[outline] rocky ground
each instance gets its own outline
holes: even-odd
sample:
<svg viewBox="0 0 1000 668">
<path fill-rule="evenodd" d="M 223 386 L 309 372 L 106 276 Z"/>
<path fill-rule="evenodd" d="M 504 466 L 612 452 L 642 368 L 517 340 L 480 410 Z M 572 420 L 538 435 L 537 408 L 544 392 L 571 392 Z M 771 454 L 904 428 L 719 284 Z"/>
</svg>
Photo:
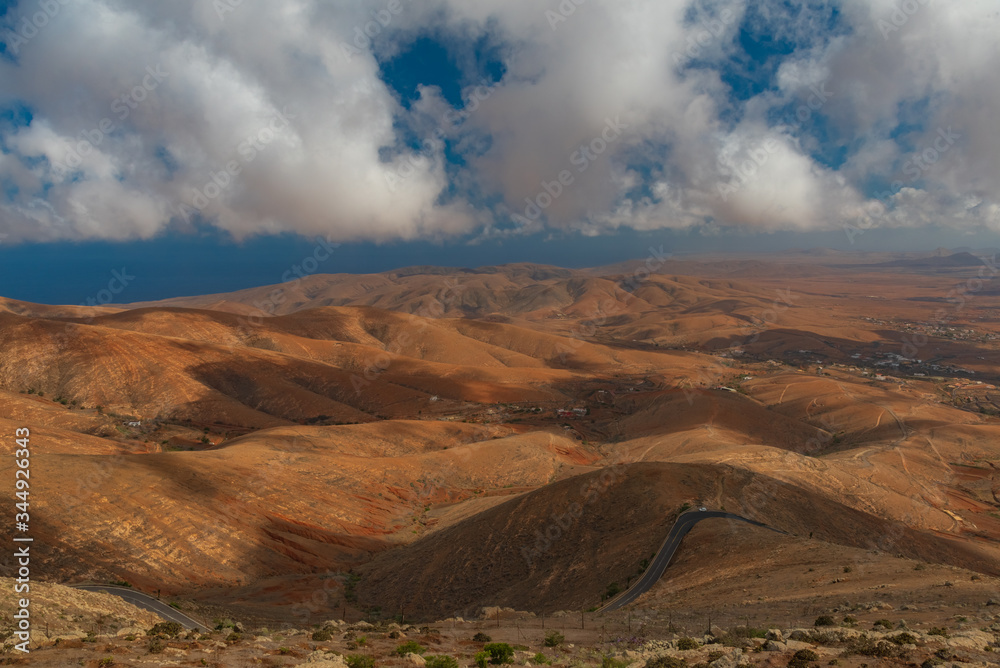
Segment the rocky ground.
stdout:
<svg viewBox="0 0 1000 668">
<path fill-rule="evenodd" d="M 679 633 L 649 631 L 636 615 L 632 634 L 617 634 L 592 620 L 581 630 L 578 613 L 558 613 L 543 621 L 528 613 L 507 612 L 497 623 L 495 610 L 485 609 L 483 620 L 448 619 L 428 626 L 399 625 L 393 622 L 347 624 L 336 619 L 309 629 L 248 629 L 237 623 L 224 622 L 210 632 L 184 631 L 167 623 L 141 629 L 130 627 L 99 635 L 80 630 L 42 641 L 28 656 L 4 647 L 3 665 L 27 665 L 43 667 L 182 666 L 242 667 L 247 666 L 308 666 L 312 668 L 349 668 L 398 667 L 457 668 L 488 661 L 489 649 L 502 654 L 492 643 L 509 644 L 512 654 L 498 657 L 509 665 L 620 668 L 737 668 L 741 666 L 807 668 L 838 665 L 842 668 L 871 668 L 875 666 L 935 666 L 961 668 L 1000 665 L 1000 615 L 988 615 L 993 608 L 986 607 L 983 614 L 952 627 L 911 628 L 896 617 L 876 618 L 874 613 L 820 615 L 811 628 L 771 629 L 735 626 L 725 629 L 713 625 L 709 632 L 692 636 Z"/>
</svg>

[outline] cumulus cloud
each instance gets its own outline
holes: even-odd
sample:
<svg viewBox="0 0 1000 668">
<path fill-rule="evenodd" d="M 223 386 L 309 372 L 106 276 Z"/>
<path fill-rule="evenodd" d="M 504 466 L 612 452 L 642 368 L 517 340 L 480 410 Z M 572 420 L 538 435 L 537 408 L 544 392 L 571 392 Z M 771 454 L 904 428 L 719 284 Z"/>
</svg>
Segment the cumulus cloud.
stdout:
<svg viewBox="0 0 1000 668">
<path fill-rule="evenodd" d="M 156 4 L 129 0 L 23 0 L 7 9 L 0 71 L 0 168 L 0 230 L 12 240 L 147 238 L 204 223 L 239 237 L 286 232 L 350 241 L 499 235 L 552 228 L 598 234 L 616 228 L 676 228 L 712 223 L 766 230 L 830 229 L 846 225 L 1000 227 L 1000 140 L 993 115 L 1000 106 L 1000 55 L 995 44 L 1000 12 L 991 0 L 944 3 L 886 0 L 815 1 L 793 5 L 775 0 L 603 0 L 361 1 L 347 3 L 181 0 Z M 379 65 L 425 34 L 451 48 L 463 78 L 463 103 L 457 110 L 435 86 L 421 87 L 418 99 L 406 105 L 385 80 Z M 475 45 L 489 44 L 505 61 L 500 81 L 479 81 Z M 766 59 L 748 50 L 740 35 L 763 35 L 780 47 Z"/>
</svg>

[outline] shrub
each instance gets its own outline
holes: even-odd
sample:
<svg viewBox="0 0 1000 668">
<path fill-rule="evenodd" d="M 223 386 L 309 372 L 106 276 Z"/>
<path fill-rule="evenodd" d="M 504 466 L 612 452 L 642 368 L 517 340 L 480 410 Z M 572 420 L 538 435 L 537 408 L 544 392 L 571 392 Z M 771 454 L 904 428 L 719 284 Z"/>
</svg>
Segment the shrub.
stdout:
<svg viewBox="0 0 1000 668">
<path fill-rule="evenodd" d="M 149 654 L 157 654 L 162 653 L 165 647 L 163 640 L 159 636 L 155 636 L 151 638 L 147 647 Z"/>
<path fill-rule="evenodd" d="M 806 668 L 810 662 L 818 661 L 819 656 L 812 650 L 807 649 L 797 650 L 789 661 L 788 666 L 790 668 Z"/>
<path fill-rule="evenodd" d="M 698 642 L 692 638 L 688 637 L 683 637 L 676 640 L 676 645 L 678 650 L 689 650 L 698 649 L 700 646 Z"/>
<path fill-rule="evenodd" d="M 346 657 L 345 658 L 348 668 L 374 668 L 375 662 L 372 656 L 354 654 Z"/>
<path fill-rule="evenodd" d="M 644 668 L 686 668 L 687 665 L 686 660 L 664 655 L 647 660 Z"/>
<path fill-rule="evenodd" d="M 855 654 L 865 656 L 885 658 L 893 658 L 900 657 L 903 653 L 902 649 L 897 645 L 884 639 L 877 639 L 867 636 L 863 636 L 853 640 L 847 645 L 846 652 L 849 654 Z"/>
<path fill-rule="evenodd" d="M 898 645 L 909 644 L 914 644 L 917 642 L 917 638 L 912 634 L 907 632 L 903 632 L 887 638 L 889 641 Z"/>
<path fill-rule="evenodd" d="M 397 646 L 395 654 L 399 656 L 404 656 L 409 653 L 418 654 L 423 654 L 428 650 L 415 641 L 411 640 Z"/>
<path fill-rule="evenodd" d="M 551 665 L 552 661 L 542 653 L 537 653 L 532 657 L 531 661 L 535 664 L 541 665 L 542 664 Z M 603 662 L 602 663 L 602 668 L 608 668 Z"/>
<path fill-rule="evenodd" d="M 832 616 L 828 615 L 821 615 L 814 621 L 814 626 L 818 627 L 823 626 L 835 626 L 836 624 Z"/>
<path fill-rule="evenodd" d="M 513 648 L 508 643 L 490 643 L 484 646 L 484 650 L 490 657 L 490 663 L 496 665 L 508 664 L 512 662 L 514 654 Z"/>
<path fill-rule="evenodd" d="M 610 656 L 604 656 L 601 664 L 601 668 L 625 668 L 629 665 L 629 661 L 615 658 Z"/>
<path fill-rule="evenodd" d="M 239 642 L 242 638 L 242 634 L 234 631 L 229 634 L 226 638 L 226 642 L 233 643 Z"/>
<path fill-rule="evenodd" d="M 728 647 L 748 647 L 754 644 L 749 639 L 756 638 L 767 638 L 767 633 L 766 629 L 755 628 L 751 627 L 734 627 L 727 632 L 720 640 L 722 644 Z"/>
<path fill-rule="evenodd" d="M 159 622 L 146 632 L 148 636 L 157 636 L 175 638 L 180 634 L 183 628 L 178 622 Z"/>
<path fill-rule="evenodd" d="M 99 668 L 106 668 L 114 665 L 114 658 L 109 656 L 101 659 L 98 663 Z"/>
<path fill-rule="evenodd" d="M 478 632 L 473 636 L 472 640 L 476 642 L 481 642 L 486 643 L 491 642 L 492 638 L 488 635 L 482 632 Z"/>
<path fill-rule="evenodd" d="M 312 641 L 324 642 L 332 640 L 332 633 L 327 629 L 316 630 L 312 635 Z"/>
<path fill-rule="evenodd" d="M 456 659 L 447 655 L 438 655 L 426 657 L 426 668 L 458 668 L 458 663 Z"/>
<path fill-rule="evenodd" d="M 565 640 L 564 635 L 554 629 L 546 634 L 544 644 L 547 647 L 556 647 L 562 644 Z"/>
<path fill-rule="evenodd" d="M 891 621 L 887 619 L 880 619 L 875 621 L 873 625 L 876 629 L 880 628 L 884 628 L 890 630 L 894 627 Z"/>
<path fill-rule="evenodd" d="M 767 630 L 762 628 L 746 627 L 733 627 L 728 633 L 728 635 L 741 638 L 767 638 Z"/>
<path fill-rule="evenodd" d="M 934 627 L 928 631 L 928 635 L 948 637 L 947 628 L 943 627 Z"/>
<path fill-rule="evenodd" d="M 850 626 L 856 625 L 858 623 L 858 619 L 850 615 L 843 617 L 843 624 Z"/>
<path fill-rule="evenodd" d="M 490 656 L 486 651 L 479 651 L 474 656 L 474 661 L 478 668 L 487 668 L 487 664 Z"/>
</svg>

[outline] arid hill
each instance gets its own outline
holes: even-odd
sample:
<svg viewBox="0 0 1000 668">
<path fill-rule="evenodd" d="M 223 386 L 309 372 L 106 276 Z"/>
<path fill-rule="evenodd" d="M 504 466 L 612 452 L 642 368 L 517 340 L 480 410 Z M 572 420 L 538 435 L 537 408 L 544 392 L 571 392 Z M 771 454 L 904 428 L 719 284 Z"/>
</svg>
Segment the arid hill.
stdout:
<svg viewBox="0 0 1000 668">
<path fill-rule="evenodd" d="M 1000 328 L 988 270 L 957 261 L 944 279 L 935 267 L 870 265 L 914 258 L 803 253 L 783 264 L 772 260 L 665 260 L 650 275 L 625 266 L 589 271 L 523 264 L 467 270 L 418 267 L 370 276 L 316 275 L 294 284 L 124 308 L 48 307 L 4 300 L 0 305 L 0 432 L 8 455 L 19 427 L 32 429 L 32 520 L 40 577 L 51 582 L 126 580 L 143 591 L 163 591 L 221 615 L 243 614 L 272 621 L 296 612 L 304 623 L 342 614 L 452 615 L 492 604 L 541 611 L 594 606 L 610 586 L 634 579 L 684 504 L 722 508 L 765 522 L 788 535 L 698 528 L 708 551 L 714 535 L 732 535 L 772 568 L 784 569 L 819 544 L 837 559 L 878 549 L 878 564 L 903 557 L 988 578 L 1000 561 L 1000 373 L 997 368 Z M 589 485 L 602 488 L 580 517 L 535 555 L 536 540 Z M 641 600 L 681 605 L 691 591 L 668 579 Z M 793 578 L 786 599 L 809 597 L 812 586 Z M 732 565 L 726 587 L 749 575 Z M 967 285 L 962 306 L 952 303 L 958 282 Z"/>
</svg>

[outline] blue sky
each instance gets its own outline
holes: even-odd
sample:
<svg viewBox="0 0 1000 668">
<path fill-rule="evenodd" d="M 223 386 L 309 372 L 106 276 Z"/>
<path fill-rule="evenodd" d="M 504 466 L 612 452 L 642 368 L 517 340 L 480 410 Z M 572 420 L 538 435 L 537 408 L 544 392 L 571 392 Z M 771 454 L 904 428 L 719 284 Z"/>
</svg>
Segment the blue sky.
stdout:
<svg viewBox="0 0 1000 668">
<path fill-rule="evenodd" d="M 311 0 L 292 0 L 281 7 L 258 0 L 222 5 L 185 0 L 164 4 L 77 0 L 39 22 L 35 2 L 0 3 L 0 295 L 32 301 L 78 303 L 100 289 L 111 271 L 134 264 L 137 280 L 118 299 L 134 301 L 271 284 L 322 236 L 343 251 L 319 271 L 369 272 L 419 264 L 466 266 L 524 261 L 587 267 L 644 255 L 650 243 L 674 252 L 770 251 L 821 246 L 865 251 L 1000 245 L 1000 145 L 994 121 L 1000 95 L 999 13 L 992 2 L 930 3 L 904 15 L 890 1 L 652 0 L 623 7 L 609 0 L 573 3 L 487 0 L 474 6 L 449 0 L 392 5 L 376 0 L 329 5 Z"/>
</svg>

